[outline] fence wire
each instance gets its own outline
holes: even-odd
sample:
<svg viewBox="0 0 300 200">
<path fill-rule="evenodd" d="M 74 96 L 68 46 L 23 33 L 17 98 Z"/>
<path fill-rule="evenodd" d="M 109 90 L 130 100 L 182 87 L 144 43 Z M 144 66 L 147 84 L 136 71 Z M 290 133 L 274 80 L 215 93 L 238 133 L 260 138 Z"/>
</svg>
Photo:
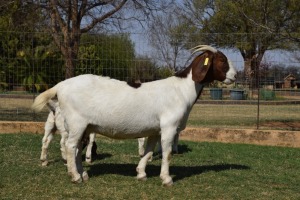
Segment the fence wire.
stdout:
<svg viewBox="0 0 300 200">
<path fill-rule="evenodd" d="M 244 72 L 244 62 L 238 52 L 231 49 L 221 49 L 239 70 L 238 78 L 235 84 L 228 86 L 217 83 L 212 83 L 206 87 L 199 98 L 190 115 L 188 126 L 227 128 L 248 128 L 271 129 L 300 130 L 300 73 L 299 61 L 282 59 L 277 58 L 281 56 L 286 57 L 284 52 L 276 51 L 260 63 L 259 74 L 254 81 L 257 83 L 256 87 L 252 87 Z M 30 33 L 0 32 L 0 113 L 0 121 L 45 121 L 49 112 L 46 108 L 40 113 L 33 112 L 30 108 L 35 97 L 41 92 L 53 86 L 57 83 L 65 79 L 64 60 L 58 48 L 54 45 L 50 35 L 46 33 Z M 128 34 L 99 35 L 83 35 L 76 63 L 75 75 L 91 73 L 130 82 L 134 81 L 145 82 L 154 81 L 171 76 L 174 72 L 190 63 L 190 54 L 188 50 L 184 51 L 176 60 L 178 65 L 170 64 L 172 59 L 164 60 L 159 50 L 153 48 L 150 43 L 143 40 L 132 41 L 132 38 L 143 38 L 143 34 L 137 34 L 133 37 Z M 193 41 L 188 46 L 198 45 L 200 42 Z"/>
</svg>

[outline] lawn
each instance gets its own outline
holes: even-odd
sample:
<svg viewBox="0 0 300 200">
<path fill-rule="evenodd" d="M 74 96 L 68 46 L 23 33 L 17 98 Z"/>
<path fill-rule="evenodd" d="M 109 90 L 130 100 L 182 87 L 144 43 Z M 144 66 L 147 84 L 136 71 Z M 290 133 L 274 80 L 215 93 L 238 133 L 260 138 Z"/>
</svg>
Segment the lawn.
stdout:
<svg viewBox="0 0 300 200">
<path fill-rule="evenodd" d="M 245 105 L 233 104 L 229 105 L 223 104 L 195 104 L 190 114 L 188 121 L 188 126 L 213 127 L 220 127 L 243 128 L 256 128 L 257 118 L 257 105 Z M 270 122 L 284 122 L 282 123 L 290 122 L 294 122 L 299 123 L 299 126 L 293 127 L 283 127 L 286 129 L 296 130 L 300 130 L 300 105 L 296 104 L 288 104 L 284 105 L 260 105 L 259 120 L 260 128 L 280 129 L 283 128 L 275 125 L 269 128 L 266 124 Z"/>
<path fill-rule="evenodd" d="M 99 155 L 92 165 L 84 165 L 90 176 L 90 181 L 80 184 L 72 184 L 66 172 L 66 168 L 60 159 L 59 144 L 59 136 L 56 136 L 50 148 L 50 164 L 47 168 L 41 166 L 39 160 L 42 135 L 26 134 L 0 134 L 0 199 L 135 199 L 281 199 L 300 199 L 299 181 L 300 177 L 299 169 L 300 163 L 300 150 L 294 148 L 270 147 L 240 144 L 203 143 L 180 141 L 179 154 L 173 156 L 170 169 L 174 182 L 173 186 L 169 188 L 163 187 L 159 178 L 160 168 L 160 158 L 156 155 L 153 161 L 149 163 L 147 168 L 148 180 L 144 182 L 137 181 L 135 169 L 139 160 L 136 140 L 113 140 L 97 136 L 98 151 Z"/>
</svg>

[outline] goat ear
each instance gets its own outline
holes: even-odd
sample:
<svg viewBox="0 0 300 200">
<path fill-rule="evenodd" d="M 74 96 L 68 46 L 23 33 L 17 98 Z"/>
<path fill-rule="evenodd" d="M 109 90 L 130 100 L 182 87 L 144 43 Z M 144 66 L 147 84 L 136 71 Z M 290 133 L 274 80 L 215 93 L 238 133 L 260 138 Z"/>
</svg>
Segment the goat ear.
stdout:
<svg viewBox="0 0 300 200">
<path fill-rule="evenodd" d="M 196 57 L 192 63 L 192 79 L 196 82 L 201 83 L 204 79 L 205 78 L 208 71 L 212 64 L 213 54 L 214 53 L 205 53 L 201 55 L 197 57 Z"/>
</svg>

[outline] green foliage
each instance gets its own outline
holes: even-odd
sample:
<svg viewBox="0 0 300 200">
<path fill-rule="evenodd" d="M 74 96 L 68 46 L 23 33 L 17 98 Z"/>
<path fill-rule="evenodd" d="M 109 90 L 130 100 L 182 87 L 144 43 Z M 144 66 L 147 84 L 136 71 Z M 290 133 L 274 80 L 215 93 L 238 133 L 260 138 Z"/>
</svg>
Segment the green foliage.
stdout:
<svg viewBox="0 0 300 200">
<path fill-rule="evenodd" d="M 297 9 L 297 0 L 286 2 L 287 1 L 273 0 L 269 1 L 261 0 L 247 1 L 241 0 L 237 1 L 233 0 L 228 1 L 218 0 L 213 1 L 201 0 L 194 0 L 192 6 L 194 9 L 194 13 L 189 17 L 191 22 L 195 20 L 191 18 L 192 15 L 195 19 L 198 16 L 199 21 L 193 24 L 198 27 L 194 33 L 199 40 L 208 41 L 209 43 L 224 47 L 234 47 L 241 50 L 252 50 L 258 47 L 264 50 L 277 48 L 292 47 L 293 45 L 287 41 L 288 35 L 299 34 L 298 30 L 294 26 L 300 22 L 300 15 Z"/>
<path fill-rule="evenodd" d="M 59 50 L 54 45 L 49 34 L 41 33 L 0 32 L 3 36 L 0 40 L 0 56 L 1 76 L 0 82 L 3 82 L 2 87 L 9 86 L 13 84 L 22 85 L 28 90 L 41 92 L 51 86 L 64 79 L 64 69 L 63 71 L 64 62 Z M 82 39 L 77 60 L 77 75 L 89 73 L 108 76 L 122 80 L 127 80 L 131 78 L 134 65 L 133 62 L 135 60 L 134 47 L 128 35 L 87 35 L 82 35 Z"/>
<path fill-rule="evenodd" d="M 47 88 L 47 84 L 51 84 L 53 80 L 52 75 L 53 68 L 56 67 L 57 62 L 52 60 L 53 55 L 47 54 L 46 51 L 51 52 L 57 51 L 51 46 L 53 40 L 49 36 L 49 34 L 42 33 L 38 33 L 38 30 L 42 30 L 45 26 L 43 16 L 39 9 L 39 5 L 25 1 L 9 1 L 0 1 L 1 12 L 0 21 L 0 59 L 1 75 L 0 79 L 1 85 L 4 89 L 12 90 L 15 85 L 19 86 L 23 85 L 27 90 L 36 91 L 40 91 Z M 55 71 L 56 76 L 58 76 L 56 69 Z"/>
<path fill-rule="evenodd" d="M 129 37 L 129 35 L 118 35 L 90 34 L 86 34 L 81 36 L 81 44 L 79 50 L 78 59 L 79 63 L 77 64 L 76 75 L 80 74 L 89 73 L 112 77 L 120 80 L 124 80 L 128 79 L 134 58 L 134 46 Z"/>
<path fill-rule="evenodd" d="M 150 58 L 144 57 L 139 57 L 135 59 L 133 63 L 133 67 L 131 67 L 130 76 L 132 80 L 132 81 L 136 81 L 147 82 L 155 80 L 160 78 L 159 77 L 158 69 L 156 66 L 151 60 Z"/>
<path fill-rule="evenodd" d="M 131 199 L 263 199 L 300 199 L 298 183 L 300 176 L 299 172 L 300 152 L 297 148 L 269 147 L 253 145 L 231 144 L 180 141 L 179 150 L 180 154 L 172 156 L 172 161 L 170 165 L 170 172 L 175 184 L 169 188 L 162 187 L 159 176 L 161 160 L 159 156 L 155 156 L 153 161 L 148 163 L 146 170 L 148 177 L 147 181 L 140 182 L 136 180 L 136 167 L 140 158 L 137 153 L 137 140 L 113 140 L 101 137 L 96 138 L 99 155 L 92 165 L 84 164 L 84 169 L 88 171 L 90 178 L 88 182 L 76 185 L 72 184 L 60 156 L 59 135 L 55 136 L 49 150 L 50 165 L 42 168 L 39 160 L 42 135 L 30 134 L 1 134 L 0 139 L 0 167 L 1 171 L 0 182 L 0 199 Z"/>
<path fill-rule="evenodd" d="M 54 84 L 61 80 L 62 75 L 61 70 L 61 66 L 63 66 L 60 55 L 53 47 L 49 46 L 36 46 L 34 49 L 28 48 L 21 50 L 17 52 L 17 58 L 18 64 L 14 67 L 16 72 L 14 73 L 15 75 L 26 89 L 30 91 L 36 92 L 40 92 L 49 88 L 49 85 Z M 39 44 L 40 41 L 36 43 Z"/>
</svg>

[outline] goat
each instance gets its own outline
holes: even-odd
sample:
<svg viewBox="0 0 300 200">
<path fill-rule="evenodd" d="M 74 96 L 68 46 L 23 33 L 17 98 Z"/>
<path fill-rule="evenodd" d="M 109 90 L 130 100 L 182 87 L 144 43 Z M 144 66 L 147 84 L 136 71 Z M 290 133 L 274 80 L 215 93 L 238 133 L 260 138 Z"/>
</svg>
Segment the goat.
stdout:
<svg viewBox="0 0 300 200">
<path fill-rule="evenodd" d="M 68 141 L 66 142 L 68 174 L 72 176 L 72 182 L 77 183 L 88 180 L 88 174 L 83 169 L 80 153 L 76 153 L 76 149 L 81 152 L 81 146 L 80 141 L 85 133 L 95 132 L 111 138 L 120 139 L 131 139 L 135 138 L 148 137 L 145 153 L 140 160 L 136 169 L 138 180 L 146 180 L 146 175 L 145 170 L 148 159 L 152 156 L 154 148 L 160 137 L 162 149 L 162 160 L 160 176 L 163 186 L 169 186 L 173 184 L 173 180 L 169 174 L 169 165 L 172 148 L 172 143 L 176 134 L 185 129 L 187 120 L 190 112 L 194 104 L 201 93 L 205 84 L 209 83 L 215 80 L 229 84 L 235 81 L 236 71 L 231 63 L 223 53 L 210 46 L 204 45 L 200 45 L 194 48 L 193 54 L 199 51 L 203 51 L 201 54 L 196 56 L 188 67 L 169 78 L 141 84 L 134 87 L 130 86 L 126 82 L 95 75 L 81 75 L 61 82 L 39 95 L 35 100 L 32 107 L 35 111 L 39 111 L 53 98 L 57 98 L 62 112 L 66 122 L 66 126 L 69 133 Z"/>
<path fill-rule="evenodd" d="M 144 156 L 145 150 L 144 143 L 145 145 L 145 139 L 147 138 L 138 138 L 138 153 L 141 157 Z M 179 134 L 176 134 L 174 138 L 173 144 L 172 147 L 172 153 L 178 154 L 178 146 Z M 159 141 L 158 144 L 158 152 L 161 152 L 161 145 Z M 151 158 L 150 161 L 152 160 Z"/>
<path fill-rule="evenodd" d="M 65 162 L 66 160 L 66 151 L 65 144 L 68 137 L 68 133 L 65 128 L 64 121 L 64 119 L 62 115 L 59 107 L 59 103 L 56 101 L 52 100 L 48 102 L 48 106 L 50 109 L 50 111 L 48 115 L 47 120 L 45 123 L 45 130 L 44 135 L 42 141 L 42 149 L 40 159 L 42 162 L 42 166 L 47 166 L 48 164 L 48 150 L 50 143 L 51 142 L 53 138 L 53 134 L 57 131 L 60 133 L 61 137 L 60 143 L 61 149 L 60 147 L 62 157 Z M 86 162 L 91 164 L 92 160 L 92 156 L 96 156 L 98 154 L 96 153 L 97 147 L 95 141 L 95 133 L 90 133 L 89 138 L 82 141 L 85 146 L 87 146 L 86 155 Z"/>
</svg>

